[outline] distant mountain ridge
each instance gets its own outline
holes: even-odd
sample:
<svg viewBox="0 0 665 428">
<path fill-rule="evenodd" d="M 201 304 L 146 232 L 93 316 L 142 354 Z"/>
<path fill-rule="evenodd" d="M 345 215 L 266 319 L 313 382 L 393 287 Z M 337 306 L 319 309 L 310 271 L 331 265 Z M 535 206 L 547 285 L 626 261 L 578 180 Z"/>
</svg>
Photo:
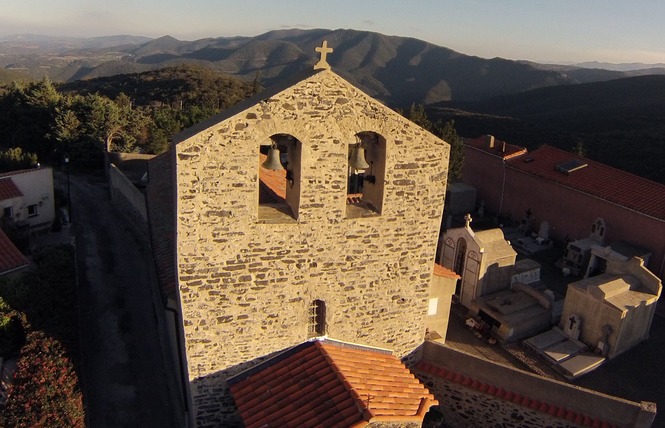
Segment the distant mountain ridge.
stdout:
<svg viewBox="0 0 665 428">
<path fill-rule="evenodd" d="M 576 63 L 572 65 L 574 66 L 584 68 L 592 68 L 609 70 L 616 71 L 623 71 L 627 72 L 631 71 L 646 70 L 665 68 L 665 63 L 650 64 L 638 63 L 619 63 L 619 64 L 604 62 L 593 61 L 589 62 Z"/>
<path fill-rule="evenodd" d="M 570 66 L 555 66 L 497 58 L 487 59 L 467 55 L 414 38 L 391 36 L 366 31 L 314 29 L 310 30 L 293 29 L 272 31 L 253 37 L 231 37 L 209 38 L 192 41 L 181 41 L 169 36 L 152 39 L 130 36 L 114 36 L 89 39 L 49 38 L 34 36 L 0 38 L 0 67 L 37 78 L 47 76 L 54 81 L 66 81 L 140 72 L 186 63 L 194 63 L 246 79 L 259 78 L 265 87 L 314 64 L 318 58 L 314 50 L 325 39 L 335 51 L 327 58 L 334 70 L 373 96 L 390 105 L 403 107 L 414 103 L 429 104 L 445 101 L 475 101 L 545 87 L 613 79 L 632 75 L 622 71 L 588 69 Z"/>
</svg>

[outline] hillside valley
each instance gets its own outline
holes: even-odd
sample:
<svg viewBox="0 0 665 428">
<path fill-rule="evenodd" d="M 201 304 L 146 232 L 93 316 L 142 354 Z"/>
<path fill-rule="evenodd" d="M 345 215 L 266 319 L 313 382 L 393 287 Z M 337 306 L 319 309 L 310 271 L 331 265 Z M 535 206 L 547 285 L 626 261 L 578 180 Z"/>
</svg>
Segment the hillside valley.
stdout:
<svg viewBox="0 0 665 428">
<path fill-rule="evenodd" d="M 448 102 L 429 106 L 430 116 L 443 120 L 455 120 L 456 128 L 461 135 L 472 136 L 491 134 L 506 141 L 532 149 L 545 144 L 580 153 L 593 159 L 665 184 L 665 173 L 662 167 L 665 156 L 665 124 L 660 120 L 665 114 L 665 76 L 655 75 L 619 79 L 603 82 L 543 88 L 489 99 L 481 102 L 467 103 Z"/>
<path fill-rule="evenodd" d="M 269 86 L 312 66 L 317 59 L 314 50 L 325 38 L 335 51 L 327 58 L 334 70 L 355 85 L 392 107 L 405 110 L 414 103 L 426 105 L 432 120 L 453 120 L 460 135 L 470 137 L 490 133 L 511 143 L 533 148 L 546 144 L 582 153 L 592 158 L 660 182 L 665 182 L 665 177 L 660 164 L 665 157 L 665 125 L 661 125 L 665 104 L 665 69 L 657 65 L 587 63 L 578 65 L 557 65 L 470 56 L 417 39 L 353 30 L 303 30 L 294 29 L 269 32 L 255 37 L 225 37 L 183 41 L 167 36 L 156 39 L 130 36 L 120 36 L 80 39 L 27 36 L 0 39 L 0 82 L 47 77 L 66 91 L 101 94 L 113 98 L 122 92 L 132 97 L 137 104 L 196 102 L 183 95 L 200 84 L 188 77 L 171 82 L 168 74 L 156 75 L 157 70 L 187 64 L 240 78 L 255 88 Z M 223 86 L 198 101 L 212 108 L 228 105 Z"/>
<path fill-rule="evenodd" d="M 445 101 L 473 101 L 545 87 L 614 79 L 640 73 L 659 73 L 665 69 L 646 71 L 621 71 L 541 64 L 497 58 L 488 59 L 467 55 L 417 39 L 346 29 L 332 30 L 322 29 L 306 30 L 293 29 L 274 31 L 253 37 L 225 37 L 183 41 L 167 36 L 156 39 L 128 36 L 117 36 L 88 39 L 69 39 L 26 36 L 0 39 L 0 67 L 33 78 L 47 77 L 56 83 L 142 72 L 187 63 L 197 64 L 245 79 L 259 77 L 263 86 L 268 86 L 313 65 L 316 60 L 314 49 L 325 39 L 336 51 L 328 57 L 330 64 L 352 83 L 364 89 L 368 94 L 396 107 L 405 107 L 412 103 L 429 104 Z"/>
</svg>

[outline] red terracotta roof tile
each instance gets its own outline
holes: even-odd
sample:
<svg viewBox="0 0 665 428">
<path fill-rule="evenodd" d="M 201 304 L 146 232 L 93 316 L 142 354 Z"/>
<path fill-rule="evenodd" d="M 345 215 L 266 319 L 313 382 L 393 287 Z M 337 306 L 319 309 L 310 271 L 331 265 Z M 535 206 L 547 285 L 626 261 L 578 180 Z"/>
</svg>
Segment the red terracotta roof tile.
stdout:
<svg viewBox="0 0 665 428">
<path fill-rule="evenodd" d="M 29 265 L 29 261 L 16 247 L 2 230 L 0 230 L 0 275 L 7 273 L 25 266 Z"/>
<path fill-rule="evenodd" d="M 259 179 L 260 183 L 259 200 L 260 203 L 282 203 L 286 197 L 286 170 L 278 170 L 280 171 L 269 170 L 260 166 L 265 161 L 267 157 L 266 155 L 260 154 L 259 159 Z"/>
<path fill-rule="evenodd" d="M 25 173 L 31 172 L 35 170 L 35 168 L 30 168 L 28 169 L 17 170 L 1 173 L 0 174 L 0 178 L 5 177 L 9 177 Z"/>
<path fill-rule="evenodd" d="M 9 177 L 4 178 L 0 178 L 0 200 L 4 200 L 24 196 L 20 190 L 16 185 L 14 181 Z"/>
<path fill-rule="evenodd" d="M 304 343 L 256 367 L 229 380 L 230 388 L 246 427 L 263 427 L 338 426 L 342 427 L 363 426 L 373 420 L 421 422 L 429 407 L 438 404 L 433 396 L 398 359 L 389 352 L 330 340 Z"/>
<path fill-rule="evenodd" d="M 347 197 L 347 204 L 352 205 L 357 205 L 362 203 L 362 200 L 363 194 L 361 193 L 357 194 L 348 194 Z"/>
<path fill-rule="evenodd" d="M 490 147 L 489 136 L 482 136 L 475 138 L 464 138 L 464 144 L 466 145 L 485 152 L 489 153 L 507 160 L 521 155 L 527 152 L 526 148 L 510 144 L 494 138 L 494 142 L 492 147 Z"/>
<path fill-rule="evenodd" d="M 434 275 L 452 279 L 458 279 L 461 277 L 453 271 L 440 265 L 435 263 L 434 265 L 434 269 L 433 271 Z"/>
<path fill-rule="evenodd" d="M 532 175 L 545 179 L 644 214 L 658 219 L 665 220 L 665 185 L 623 171 L 549 146 L 544 146 L 519 158 L 508 161 L 508 167 Z M 585 166 L 567 174 L 558 170 L 557 166 L 572 160 L 577 161 Z"/>
</svg>

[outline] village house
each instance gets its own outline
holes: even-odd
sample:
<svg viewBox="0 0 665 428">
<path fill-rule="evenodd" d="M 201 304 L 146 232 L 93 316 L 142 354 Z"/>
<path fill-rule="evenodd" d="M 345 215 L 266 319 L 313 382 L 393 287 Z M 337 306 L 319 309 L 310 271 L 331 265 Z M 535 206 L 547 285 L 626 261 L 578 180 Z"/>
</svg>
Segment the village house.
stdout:
<svg viewBox="0 0 665 428">
<path fill-rule="evenodd" d="M 12 222 L 19 227 L 27 227 L 30 231 L 49 230 L 55 217 L 55 209 L 53 183 L 53 173 L 51 168 L 37 168 L 31 169 L 0 173 L 0 212 L 2 220 Z"/>
<path fill-rule="evenodd" d="M 27 236 L 31 233 L 49 230 L 55 217 L 55 210 L 53 184 L 53 176 L 51 168 L 38 168 L 0 173 L 0 275 L 16 274 L 26 269 L 31 264 L 7 235 L 8 232 L 17 239 L 21 235 L 26 236 L 26 250 L 28 246 Z"/>
</svg>

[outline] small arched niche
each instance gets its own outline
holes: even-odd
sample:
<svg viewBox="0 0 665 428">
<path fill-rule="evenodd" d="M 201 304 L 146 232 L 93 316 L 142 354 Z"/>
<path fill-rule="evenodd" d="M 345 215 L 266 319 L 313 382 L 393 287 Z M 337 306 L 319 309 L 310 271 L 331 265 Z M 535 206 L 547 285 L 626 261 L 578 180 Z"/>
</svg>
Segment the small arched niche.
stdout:
<svg viewBox="0 0 665 428">
<path fill-rule="evenodd" d="M 386 141 L 384 137 L 374 131 L 361 131 L 355 135 L 355 142 L 348 144 L 348 169 L 347 192 L 347 203 L 346 218 L 352 218 L 369 216 L 380 214 L 383 208 L 386 162 Z"/>
<path fill-rule="evenodd" d="M 281 223 L 292 222 L 298 218 L 300 197 L 301 157 L 302 143 L 291 134 L 278 133 L 273 135 L 263 144 L 259 146 L 258 173 L 258 220 L 263 223 Z"/>
</svg>

